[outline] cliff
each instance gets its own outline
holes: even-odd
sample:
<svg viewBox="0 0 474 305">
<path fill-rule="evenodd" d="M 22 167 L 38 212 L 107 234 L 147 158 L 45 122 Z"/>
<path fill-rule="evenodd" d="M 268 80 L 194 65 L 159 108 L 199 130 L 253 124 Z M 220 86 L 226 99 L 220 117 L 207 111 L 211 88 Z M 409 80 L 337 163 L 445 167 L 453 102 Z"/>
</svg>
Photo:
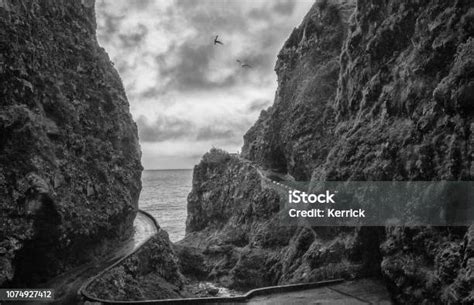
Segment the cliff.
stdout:
<svg viewBox="0 0 474 305">
<path fill-rule="evenodd" d="M 260 171 L 249 162 L 215 149 L 204 155 L 203 160 L 194 168 L 193 187 L 188 197 L 188 213 L 186 237 L 176 245 L 182 272 L 190 278 L 210 280 L 217 282 L 221 285 L 241 290 L 278 284 L 314 281 L 343 277 L 352 278 L 375 274 L 379 270 L 370 263 L 374 258 L 378 259 L 378 232 L 362 229 L 349 228 L 345 229 L 320 229 L 308 227 L 289 227 L 281 225 L 279 211 L 280 199 L 278 190 L 267 180 L 263 179 Z"/>
<path fill-rule="evenodd" d="M 141 184 L 140 148 L 138 143 L 137 130 L 129 111 L 129 105 L 119 76 L 105 51 L 98 45 L 95 34 L 94 1 L 50 0 L 43 1 L 35 0 L 14 1 L 4 0 L 0 2 L 0 237 L 0 286 L 31 287 L 109 250 L 118 239 L 125 238 L 133 232 L 132 224 L 136 213 Z"/>
<path fill-rule="evenodd" d="M 184 257 L 192 255 L 208 264 L 198 274 L 210 277 L 232 286 L 260 286 L 265 284 L 312 280 L 337 276 L 354 277 L 369 275 L 383 275 L 395 301 L 404 304 L 470 304 L 474 299 L 472 290 L 473 276 L 472 227 L 354 228 L 292 228 L 279 226 L 275 213 L 259 217 L 257 206 L 265 206 L 258 198 L 272 193 L 252 168 L 258 167 L 292 175 L 296 180 L 387 181 L 473 180 L 473 156 L 473 31 L 474 7 L 471 1 L 433 1 L 413 2 L 361 0 L 356 3 L 341 1 L 318 1 L 283 46 L 276 65 L 278 88 L 273 106 L 261 113 L 260 118 L 244 137 L 242 157 L 252 162 L 255 166 L 242 159 L 222 159 L 222 165 L 211 165 L 205 160 L 195 168 L 193 188 L 188 201 L 187 235 L 180 245 L 196 247 L 194 252 L 185 252 Z"/>
<path fill-rule="evenodd" d="M 341 69 L 335 106 L 337 113 L 337 133 L 340 137 L 324 164 L 313 172 L 314 179 L 350 180 L 473 180 L 472 158 L 473 152 L 473 50 L 474 43 L 472 27 L 474 15 L 474 4 L 469 1 L 446 2 L 442 1 L 405 5 L 392 1 L 381 3 L 374 1 L 362 1 L 358 4 L 341 56 Z M 468 304 L 474 300 L 472 289 L 474 278 L 470 271 L 474 262 L 469 246 L 472 242 L 472 228 L 455 227 L 451 228 L 386 228 L 386 238 L 381 247 L 383 253 L 382 272 L 390 286 L 396 300 L 402 303 L 417 303 Z"/>
<path fill-rule="evenodd" d="M 335 98 L 340 66 L 339 59 L 342 46 L 346 37 L 349 18 L 355 7 L 354 1 L 319 1 L 313 6 L 304 19 L 301 25 L 292 32 L 279 54 L 275 68 L 278 78 L 278 87 L 274 103 L 268 110 L 262 112 L 257 122 L 244 136 L 243 157 L 256 162 L 267 168 L 282 172 L 289 172 L 298 180 L 309 180 L 314 168 L 323 163 L 334 142 L 335 110 L 331 105 Z"/>
</svg>

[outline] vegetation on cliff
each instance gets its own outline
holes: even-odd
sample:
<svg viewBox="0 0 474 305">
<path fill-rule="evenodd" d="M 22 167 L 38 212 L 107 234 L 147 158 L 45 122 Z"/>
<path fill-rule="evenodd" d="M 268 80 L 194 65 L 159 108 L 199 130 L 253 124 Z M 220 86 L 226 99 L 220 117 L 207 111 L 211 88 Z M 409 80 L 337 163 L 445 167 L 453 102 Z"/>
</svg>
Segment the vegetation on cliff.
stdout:
<svg viewBox="0 0 474 305">
<path fill-rule="evenodd" d="M 119 76 L 104 50 L 98 45 L 95 35 L 94 1 L 41 1 L 37 0 L 9 1 L 0 1 L 0 285 L 30 286 L 43 281 L 105 251 L 111 241 L 131 235 L 141 184 L 140 152 L 136 126 L 130 115 L 128 102 Z"/>
<path fill-rule="evenodd" d="M 378 271 L 377 266 L 370 267 L 372 260 L 379 254 L 377 233 L 366 229 L 336 229 L 332 228 L 318 229 L 307 227 L 291 227 L 281 226 L 279 212 L 280 194 L 268 180 L 264 180 L 256 167 L 249 162 L 212 149 L 194 169 L 193 189 L 188 198 L 188 216 L 186 237 L 176 246 L 182 272 L 188 277 L 217 282 L 224 286 L 242 290 L 270 285 L 314 281 L 342 277 L 351 278 L 374 274 Z M 220 159 L 218 163 L 211 160 Z M 194 262 L 200 262 L 198 267 Z"/>
<path fill-rule="evenodd" d="M 278 87 L 274 103 L 268 110 L 262 112 L 259 119 L 249 131 L 245 134 L 242 152 L 243 157 L 257 162 L 263 166 L 278 171 L 291 173 L 297 180 L 310 180 L 313 169 L 324 162 L 326 156 L 333 146 L 334 142 L 334 124 L 336 113 L 331 105 L 335 100 L 340 66 L 339 61 L 342 46 L 347 33 L 349 18 L 355 7 L 354 1 L 319 1 L 313 6 L 304 19 L 301 25 L 292 32 L 279 54 L 275 69 L 278 76 Z"/>
</svg>

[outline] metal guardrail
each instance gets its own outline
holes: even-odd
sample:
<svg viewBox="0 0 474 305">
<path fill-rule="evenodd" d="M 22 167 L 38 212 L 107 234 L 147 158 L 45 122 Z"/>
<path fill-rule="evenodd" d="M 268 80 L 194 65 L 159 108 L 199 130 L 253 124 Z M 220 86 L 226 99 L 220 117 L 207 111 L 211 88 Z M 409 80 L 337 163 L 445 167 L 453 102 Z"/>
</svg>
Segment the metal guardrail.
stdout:
<svg viewBox="0 0 474 305">
<path fill-rule="evenodd" d="M 154 304 L 161 305 L 192 304 L 222 304 L 243 303 L 255 297 L 278 293 L 289 292 L 318 288 L 338 284 L 344 282 L 343 278 L 325 281 L 315 282 L 299 284 L 285 285 L 264 287 L 251 290 L 245 294 L 240 296 L 226 297 L 189 298 L 179 299 L 144 300 L 138 301 L 115 301 L 102 299 L 83 294 L 86 300 L 94 302 L 99 302 L 103 304 L 128 304 L 132 305 L 143 304 L 153 305 Z"/>
<path fill-rule="evenodd" d="M 139 208 L 138 213 L 142 213 L 143 214 L 152 220 L 153 223 L 157 229 L 158 232 L 161 228 L 157 221 L 150 213 L 143 210 L 140 210 Z"/>
<path fill-rule="evenodd" d="M 80 287 L 78 291 L 78 295 L 81 295 L 85 299 L 90 301 L 94 301 L 95 297 L 91 296 L 86 290 L 89 285 L 94 281 L 107 272 L 122 262 L 143 247 L 155 234 L 149 237 L 142 242 L 134 251 L 127 255 L 119 259 L 112 264 L 107 267 L 97 274 L 89 279 Z M 142 210 L 138 210 L 137 214 L 140 213 L 148 217 L 152 221 L 156 228 L 158 233 L 161 229 L 157 221 L 151 214 L 147 212 Z"/>
</svg>

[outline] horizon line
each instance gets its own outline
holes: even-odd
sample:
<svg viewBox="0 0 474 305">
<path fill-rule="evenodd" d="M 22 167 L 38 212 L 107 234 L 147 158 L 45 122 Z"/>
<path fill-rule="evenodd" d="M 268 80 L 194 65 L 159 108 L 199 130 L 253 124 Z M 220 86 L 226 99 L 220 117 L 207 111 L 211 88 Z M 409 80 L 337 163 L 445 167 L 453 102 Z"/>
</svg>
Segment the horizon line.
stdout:
<svg viewBox="0 0 474 305">
<path fill-rule="evenodd" d="M 184 170 L 193 170 L 193 168 L 176 168 L 174 169 L 144 169 L 144 171 L 169 171 Z"/>
</svg>

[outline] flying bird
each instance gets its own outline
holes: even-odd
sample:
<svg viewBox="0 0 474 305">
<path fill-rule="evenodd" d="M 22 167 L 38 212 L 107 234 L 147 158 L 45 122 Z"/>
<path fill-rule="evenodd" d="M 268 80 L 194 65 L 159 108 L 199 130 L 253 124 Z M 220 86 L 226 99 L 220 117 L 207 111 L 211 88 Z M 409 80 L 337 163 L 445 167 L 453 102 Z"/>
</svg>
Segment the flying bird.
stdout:
<svg viewBox="0 0 474 305">
<path fill-rule="evenodd" d="M 214 45 L 221 44 L 219 45 L 224 45 L 224 43 L 218 40 L 218 36 L 219 37 L 217 34 L 214 40 Z"/>
<path fill-rule="evenodd" d="M 236 61 L 239 63 L 242 68 L 252 68 L 252 66 L 248 64 L 241 61 L 242 60 L 237 59 Z"/>
</svg>

